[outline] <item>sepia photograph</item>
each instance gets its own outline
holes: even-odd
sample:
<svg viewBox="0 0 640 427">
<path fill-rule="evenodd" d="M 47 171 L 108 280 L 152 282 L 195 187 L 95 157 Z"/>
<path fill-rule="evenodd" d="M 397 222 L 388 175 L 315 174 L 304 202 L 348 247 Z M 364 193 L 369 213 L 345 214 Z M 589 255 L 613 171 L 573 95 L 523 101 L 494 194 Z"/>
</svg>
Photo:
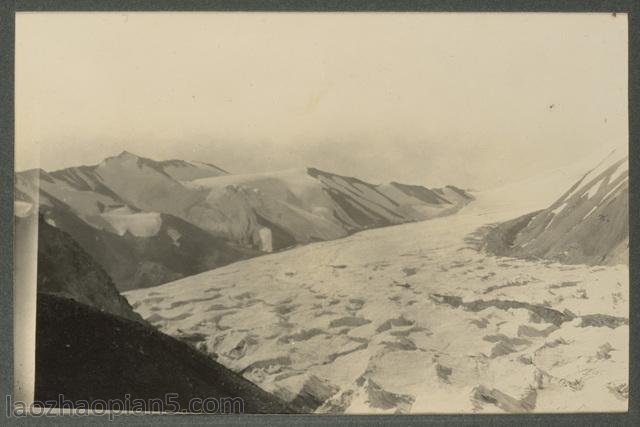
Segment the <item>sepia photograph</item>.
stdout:
<svg viewBox="0 0 640 427">
<path fill-rule="evenodd" d="M 15 21 L 14 317 L 14 407 L 27 412 L 35 407 L 74 412 L 226 414 L 330 414 L 335 415 L 572 413 L 627 412 L 629 403 L 629 211 L 628 24 L 626 13 L 106 12 L 18 12 Z"/>
</svg>

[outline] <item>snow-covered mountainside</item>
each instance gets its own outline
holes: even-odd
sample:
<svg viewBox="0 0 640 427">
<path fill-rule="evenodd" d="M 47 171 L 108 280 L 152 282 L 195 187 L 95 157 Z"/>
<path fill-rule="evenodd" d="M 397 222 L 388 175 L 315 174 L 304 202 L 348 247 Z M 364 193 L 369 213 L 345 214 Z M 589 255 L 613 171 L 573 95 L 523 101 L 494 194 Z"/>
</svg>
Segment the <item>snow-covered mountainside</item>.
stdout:
<svg viewBox="0 0 640 427">
<path fill-rule="evenodd" d="M 294 402 L 307 412 L 330 413 L 514 412 L 589 412 L 627 410 L 628 394 L 629 279 L 627 266 L 567 265 L 548 260 L 530 260 L 490 255 L 479 250 L 489 226 L 526 213 L 532 205 L 526 196 L 514 203 L 511 192 L 476 193 L 476 200 L 455 215 L 366 231 L 339 240 L 317 243 L 240 262 L 157 287 L 126 292 L 125 297 L 144 318 L 167 334 L 205 348 L 216 360 L 288 402 Z"/>
<path fill-rule="evenodd" d="M 173 178 L 180 181 L 190 181 L 195 179 L 216 176 L 226 175 L 228 172 L 214 165 L 202 162 L 178 160 L 168 160 L 166 161 L 159 162 L 163 171 Z"/>
<path fill-rule="evenodd" d="M 373 185 L 355 178 L 337 175 L 312 168 L 305 168 L 272 173 L 245 175 L 228 175 L 223 177 L 199 179 L 190 183 L 191 188 L 207 192 L 207 203 L 217 210 L 223 211 L 224 215 L 215 217 L 209 224 L 206 218 L 199 218 L 194 209 L 191 218 L 204 228 L 224 234 L 236 241 L 256 244 L 260 247 L 263 243 L 255 233 L 263 227 L 270 229 L 273 235 L 273 248 L 277 249 L 299 243 L 333 239 L 366 229 L 426 219 L 453 213 L 472 200 L 471 196 L 455 187 L 433 190 L 420 186 L 412 186 L 393 183 L 386 185 Z"/>
<path fill-rule="evenodd" d="M 497 254 L 529 258 L 545 258 L 571 264 L 628 264 L 629 223 L 628 210 L 628 152 L 622 149 L 613 151 L 579 179 L 559 198 L 546 208 L 503 223 L 494 228 L 487 236 L 487 249 Z"/>
<path fill-rule="evenodd" d="M 121 290 L 155 285 L 207 270 L 258 254 L 316 241 L 336 239 L 365 229 L 426 219 L 453 213 L 473 199 L 467 193 L 454 187 L 432 190 L 424 187 L 398 184 L 373 185 L 354 178 L 341 176 L 309 168 L 291 171 L 250 175 L 229 175 L 223 170 L 210 164 L 177 160 L 155 161 L 124 152 L 96 165 L 73 167 L 57 171 L 30 170 L 16 174 L 16 201 L 25 204 L 39 199 L 41 211 L 49 223 L 68 233 L 105 268 Z"/>
</svg>

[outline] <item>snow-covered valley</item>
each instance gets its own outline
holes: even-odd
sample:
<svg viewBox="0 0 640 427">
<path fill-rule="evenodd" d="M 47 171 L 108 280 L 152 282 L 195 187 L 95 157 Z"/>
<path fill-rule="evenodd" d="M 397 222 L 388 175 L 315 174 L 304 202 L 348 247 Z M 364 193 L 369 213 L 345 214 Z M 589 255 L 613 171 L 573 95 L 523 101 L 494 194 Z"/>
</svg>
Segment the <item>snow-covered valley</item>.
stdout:
<svg viewBox="0 0 640 427">
<path fill-rule="evenodd" d="M 488 255 L 480 248 L 483 235 L 492 225 L 544 207 L 527 197 L 518 199 L 499 192 L 473 194 L 477 199 L 455 215 L 365 231 L 337 240 L 312 244 L 247 260 L 159 286 L 124 293 L 136 311 L 161 331 L 187 341 L 263 388 L 302 410 L 321 413 L 359 413 L 625 411 L 628 405 L 628 266 L 565 265 L 546 260 L 534 261 Z"/>
</svg>

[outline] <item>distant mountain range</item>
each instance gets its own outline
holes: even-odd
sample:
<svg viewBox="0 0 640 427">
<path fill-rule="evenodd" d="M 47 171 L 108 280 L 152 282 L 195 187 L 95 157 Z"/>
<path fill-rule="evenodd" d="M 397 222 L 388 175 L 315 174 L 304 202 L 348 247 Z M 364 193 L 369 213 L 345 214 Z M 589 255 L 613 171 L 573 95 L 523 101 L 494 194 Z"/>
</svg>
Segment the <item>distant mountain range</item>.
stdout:
<svg viewBox="0 0 640 427">
<path fill-rule="evenodd" d="M 618 149 L 613 151 L 592 169 L 588 171 L 557 200 L 545 209 L 530 213 L 497 226 L 488 234 L 486 243 L 489 250 L 495 254 L 527 258 L 545 258 L 569 264 L 628 264 L 629 226 L 629 211 L 628 198 L 629 188 L 628 165 L 628 150 Z"/>
<path fill-rule="evenodd" d="M 46 223 L 69 234 L 108 273 L 120 291 L 156 285 L 264 253 L 311 242 L 335 239 L 366 229 L 427 219 L 454 213 L 474 198 L 467 193 L 453 186 L 437 189 L 397 183 L 374 185 L 357 179 L 310 168 L 246 175 L 233 175 L 218 167 L 207 163 L 178 160 L 154 161 L 125 151 L 96 165 L 72 167 L 52 172 L 30 170 L 16 173 L 16 215 L 23 216 L 33 214 L 36 203 Z"/>
</svg>

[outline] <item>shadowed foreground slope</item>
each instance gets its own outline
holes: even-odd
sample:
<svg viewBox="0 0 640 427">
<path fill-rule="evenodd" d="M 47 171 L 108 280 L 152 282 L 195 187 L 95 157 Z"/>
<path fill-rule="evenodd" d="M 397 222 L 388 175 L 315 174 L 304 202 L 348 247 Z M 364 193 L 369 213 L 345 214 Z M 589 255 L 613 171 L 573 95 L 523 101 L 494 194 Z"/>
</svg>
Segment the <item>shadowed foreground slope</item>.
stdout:
<svg viewBox="0 0 640 427">
<path fill-rule="evenodd" d="M 181 410 L 188 408 L 188 401 L 193 398 L 241 398 L 244 402 L 243 413 L 289 413 L 293 411 L 278 399 L 187 345 L 138 322 L 123 319 L 70 300 L 47 294 L 39 294 L 37 312 L 36 360 L 36 382 L 35 399 L 40 401 L 57 400 L 59 395 L 63 395 L 65 400 L 72 402 L 116 399 L 125 399 L 125 395 L 130 395 L 130 399 L 144 399 L 147 403 L 151 399 L 163 399 L 166 394 L 175 393 Z"/>
</svg>

